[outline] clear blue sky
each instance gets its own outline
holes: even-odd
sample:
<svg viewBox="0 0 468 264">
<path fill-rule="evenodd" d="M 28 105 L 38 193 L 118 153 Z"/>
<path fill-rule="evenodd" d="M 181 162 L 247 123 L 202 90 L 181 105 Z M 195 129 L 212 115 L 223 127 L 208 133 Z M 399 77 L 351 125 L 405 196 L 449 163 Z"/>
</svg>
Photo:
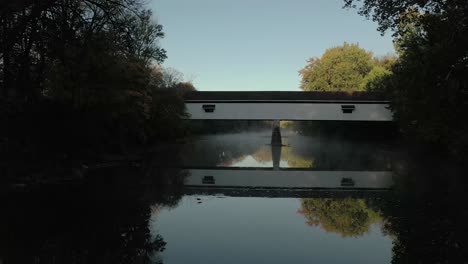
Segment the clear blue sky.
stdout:
<svg viewBox="0 0 468 264">
<path fill-rule="evenodd" d="M 158 22 L 163 25 L 166 36 L 160 43 L 167 52 L 168 58 L 162 66 L 175 68 L 183 73 L 187 79 L 194 79 L 193 83 L 200 91 L 227 90 L 264 90 L 277 91 L 298 90 L 300 79 L 298 72 L 304 66 L 309 57 L 321 56 L 326 49 L 346 42 L 355 43 L 377 55 L 385 55 L 394 52 L 391 36 L 387 33 L 383 38 L 378 31 L 375 23 L 358 15 L 356 10 L 342 10 L 343 0 L 185 0 L 153 0 L 148 2 Z"/>
</svg>

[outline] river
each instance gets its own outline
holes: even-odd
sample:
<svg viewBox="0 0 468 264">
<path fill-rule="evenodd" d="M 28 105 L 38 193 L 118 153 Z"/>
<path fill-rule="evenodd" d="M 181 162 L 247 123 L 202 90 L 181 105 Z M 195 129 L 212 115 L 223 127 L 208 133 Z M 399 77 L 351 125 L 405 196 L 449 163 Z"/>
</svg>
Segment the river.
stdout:
<svg viewBox="0 0 468 264">
<path fill-rule="evenodd" d="M 291 129 L 282 130 L 282 146 L 271 146 L 271 130 L 260 130 L 197 136 L 182 144 L 174 144 L 154 153 L 144 163 L 127 166 L 98 169 L 88 172 L 83 182 L 66 184 L 37 186 L 3 196 L 0 224 L 0 263 L 281 263 L 467 263 L 467 235 L 468 210 L 466 194 L 467 183 L 462 170 L 423 152 L 411 152 L 396 140 L 361 140 L 315 135 L 305 135 Z"/>
</svg>

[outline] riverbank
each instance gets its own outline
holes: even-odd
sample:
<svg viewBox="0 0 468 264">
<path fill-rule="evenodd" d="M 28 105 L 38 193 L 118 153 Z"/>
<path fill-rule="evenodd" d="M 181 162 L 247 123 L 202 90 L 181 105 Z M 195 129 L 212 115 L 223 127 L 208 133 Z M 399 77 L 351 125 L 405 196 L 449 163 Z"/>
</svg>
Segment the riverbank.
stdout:
<svg viewBox="0 0 468 264">
<path fill-rule="evenodd" d="M 29 166 L 30 171 L 28 173 L 28 166 L 19 167 L 12 167 L 11 164 L 2 164 L 3 171 L 2 180 L 0 186 L 0 193 L 6 194 L 16 192 L 21 192 L 33 189 L 39 189 L 45 186 L 76 184 L 80 184 L 85 181 L 87 177 L 95 171 L 106 170 L 111 170 L 121 168 L 132 168 L 143 172 L 152 166 L 161 166 L 165 163 L 168 163 L 168 157 L 175 158 L 178 154 L 179 146 L 185 142 L 188 138 L 184 138 L 167 142 L 160 142 L 150 147 L 134 149 L 130 152 L 126 154 L 106 154 L 90 159 L 73 160 L 66 163 L 58 163 L 51 167 Z M 18 160 L 17 164 L 21 164 Z"/>
</svg>

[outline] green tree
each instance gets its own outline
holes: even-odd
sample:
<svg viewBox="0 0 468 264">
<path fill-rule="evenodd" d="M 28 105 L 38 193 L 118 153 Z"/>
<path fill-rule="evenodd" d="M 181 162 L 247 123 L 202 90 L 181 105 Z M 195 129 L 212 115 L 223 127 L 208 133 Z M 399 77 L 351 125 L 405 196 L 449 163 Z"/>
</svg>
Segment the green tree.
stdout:
<svg viewBox="0 0 468 264">
<path fill-rule="evenodd" d="M 374 60 L 376 67 L 381 67 L 386 70 L 391 71 L 394 65 L 397 61 L 398 57 L 397 56 L 392 54 L 393 55 L 387 55 L 379 57 L 375 57 Z"/>
<path fill-rule="evenodd" d="M 299 212 L 304 215 L 307 220 L 309 225 L 316 226 L 320 226 L 328 232 L 332 232 L 340 234 L 343 237 L 356 237 L 361 236 L 368 232 L 371 225 L 382 221 L 380 215 L 376 212 L 368 207 L 365 200 L 361 199 L 345 198 L 347 199 L 334 199 L 306 198 L 301 200 L 301 208 Z"/>
<path fill-rule="evenodd" d="M 374 67 L 373 56 L 371 52 L 367 52 L 356 44 L 352 44 L 344 43 L 343 45 L 328 49 L 326 51 L 321 58 L 312 58 L 308 60 L 308 64 L 299 72 L 302 78 L 300 89 L 307 91 L 355 91 L 363 89 L 362 84 L 364 79 Z"/>
<path fill-rule="evenodd" d="M 361 84 L 361 90 L 370 91 L 381 91 L 385 89 L 386 79 L 390 77 L 393 73 L 391 71 L 381 66 L 375 66 L 363 80 Z"/>
<path fill-rule="evenodd" d="M 402 130 L 415 140 L 433 143 L 460 157 L 465 157 L 468 152 L 468 123 L 463 121 L 468 113 L 468 26 L 466 22 L 468 15 L 468 2 L 463 0 L 444 1 L 440 0 L 419 1 L 415 0 L 392 0 L 388 1 L 374 0 L 367 1 L 353 0 L 345 0 L 345 7 L 359 7 L 359 13 L 372 19 L 379 23 L 379 30 L 383 33 L 388 30 L 392 30 L 399 58 L 393 69 L 393 77 L 385 79 L 383 90 L 391 101 L 393 110 Z"/>
</svg>

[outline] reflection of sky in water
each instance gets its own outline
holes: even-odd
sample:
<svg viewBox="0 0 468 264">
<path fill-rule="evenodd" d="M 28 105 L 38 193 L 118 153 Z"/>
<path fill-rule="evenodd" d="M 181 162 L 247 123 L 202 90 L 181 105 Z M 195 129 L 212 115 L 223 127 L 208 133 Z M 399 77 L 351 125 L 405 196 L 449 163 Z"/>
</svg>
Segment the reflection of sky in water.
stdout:
<svg viewBox="0 0 468 264">
<path fill-rule="evenodd" d="M 273 162 L 272 160 L 259 162 L 253 156 L 249 155 L 242 160 L 231 164 L 230 163 L 230 167 L 266 167 L 270 168 L 273 167 Z M 284 168 L 288 168 L 289 166 L 287 160 L 282 159 L 280 162 L 280 167 Z"/>
<path fill-rule="evenodd" d="M 283 142 L 285 146 L 281 148 L 281 153 L 273 151 L 270 144 L 271 136 L 271 130 L 261 132 L 252 132 L 225 134 L 207 135 L 198 138 L 184 146 L 181 152 L 183 166 L 192 167 L 273 167 L 273 154 L 279 154 L 274 157 L 280 157 L 280 168 L 310 168 L 322 170 L 391 170 L 391 162 L 390 158 L 394 152 L 392 148 L 382 143 L 360 141 L 356 142 L 351 140 L 302 135 L 288 131 L 283 131 Z"/>
<path fill-rule="evenodd" d="M 298 212 L 301 207 L 300 199 L 293 198 L 256 198 L 201 196 L 185 196 L 176 209 L 163 209 L 152 215 L 150 228 L 153 235 L 159 233 L 167 243 L 166 249 L 161 255 L 164 263 L 301 263 L 389 263 L 391 259 L 392 240 L 380 231 L 381 223 L 373 224 L 365 235 L 357 237 L 349 237 L 343 238 L 339 233 L 327 232 L 319 226 L 309 226 L 303 215 Z"/>
</svg>

